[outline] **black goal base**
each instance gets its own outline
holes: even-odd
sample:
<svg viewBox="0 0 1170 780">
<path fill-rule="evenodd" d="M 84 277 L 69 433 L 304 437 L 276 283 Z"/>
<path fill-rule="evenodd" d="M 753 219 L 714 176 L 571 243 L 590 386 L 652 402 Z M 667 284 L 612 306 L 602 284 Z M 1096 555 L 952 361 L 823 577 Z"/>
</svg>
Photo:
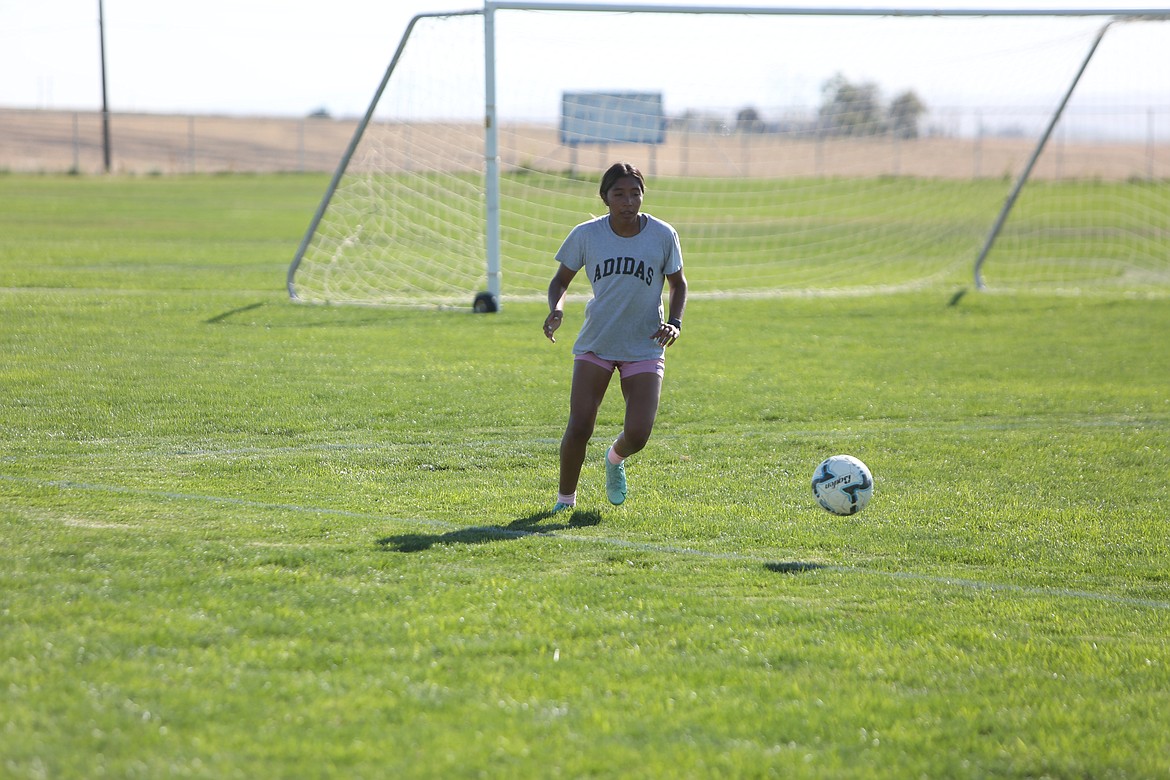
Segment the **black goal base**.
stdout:
<svg viewBox="0 0 1170 780">
<path fill-rule="evenodd" d="M 499 310 L 499 306 L 497 297 L 489 292 L 481 292 L 476 295 L 473 304 L 473 311 L 477 313 L 494 313 Z"/>
</svg>

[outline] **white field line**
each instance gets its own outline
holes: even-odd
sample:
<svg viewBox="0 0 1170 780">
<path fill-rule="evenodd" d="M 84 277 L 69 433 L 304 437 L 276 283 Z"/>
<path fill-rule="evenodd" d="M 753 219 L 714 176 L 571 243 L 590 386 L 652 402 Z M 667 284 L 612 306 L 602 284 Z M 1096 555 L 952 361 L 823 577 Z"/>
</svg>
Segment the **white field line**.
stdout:
<svg viewBox="0 0 1170 780">
<path fill-rule="evenodd" d="M 497 526 L 480 526 L 462 527 L 449 522 L 429 519 L 401 518 L 355 511 L 277 503 L 210 495 L 151 490 L 59 480 L 42 480 L 0 474 L 0 481 L 56 488 L 65 491 L 81 491 L 142 496 L 322 516 L 329 516 L 421 526 L 449 532 L 476 533 L 507 539 L 531 537 L 546 537 L 583 544 L 759 565 L 791 566 L 794 571 L 800 570 L 859 575 L 947 586 L 967 590 L 1009 593 L 1027 596 L 1075 599 L 1170 611 L 1170 601 L 1130 597 L 1075 589 L 1035 587 L 908 572 L 890 571 L 843 565 L 811 563 L 787 564 L 776 559 L 733 552 L 711 551 L 682 546 L 624 539 L 588 536 L 536 530 L 513 529 Z"/>
<path fill-rule="evenodd" d="M 1028 416 L 1000 416 L 965 422 L 874 418 L 852 421 L 845 428 L 785 429 L 782 435 L 790 439 L 831 436 L 840 438 L 927 431 L 962 433 L 977 432 L 1051 430 L 1060 426 L 1077 429 L 1161 429 L 1167 427 L 1167 421 L 1156 417 L 1106 416 L 1085 415 L 1060 417 Z M 181 446 L 171 445 L 141 448 L 135 454 L 155 454 L 181 458 L 212 458 L 279 455 L 315 452 L 379 452 L 396 449 L 441 450 L 453 445 L 437 442 L 409 441 L 403 442 L 322 442 L 273 447 L 244 446 L 239 447 Z M 659 444 L 696 437 L 689 430 L 681 426 L 674 431 L 654 435 Z M 89 464 L 96 457 L 123 458 L 126 451 L 111 452 L 108 447 L 75 456 Z M 560 436 L 507 441 L 513 443 L 558 445 Z M 31 460 L 29 455 L 0 455 L 0 463 Z M 482 445 L 501 444 L 505 441 L 481 440 Z M 732 433 L 744 426 L 727 426 Z"/>
</svg>

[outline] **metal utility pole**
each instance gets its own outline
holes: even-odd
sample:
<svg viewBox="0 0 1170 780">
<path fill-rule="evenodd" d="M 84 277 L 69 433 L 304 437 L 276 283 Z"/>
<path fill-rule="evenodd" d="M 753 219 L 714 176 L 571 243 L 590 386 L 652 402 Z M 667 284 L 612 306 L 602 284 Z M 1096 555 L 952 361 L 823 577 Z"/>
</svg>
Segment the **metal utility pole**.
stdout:
<svg viewBox="0 0 1170 780">
<path fill-rule="evenodd" d="M 103 149 L 104 157 L 104 171 L 108 174 L 111 169 L 111 151 L 108 103 L 107 99 L 105 42 L 103 0 L 98 0 L 99 16 L 99 26 L 101 69 Z"/>
</svg>

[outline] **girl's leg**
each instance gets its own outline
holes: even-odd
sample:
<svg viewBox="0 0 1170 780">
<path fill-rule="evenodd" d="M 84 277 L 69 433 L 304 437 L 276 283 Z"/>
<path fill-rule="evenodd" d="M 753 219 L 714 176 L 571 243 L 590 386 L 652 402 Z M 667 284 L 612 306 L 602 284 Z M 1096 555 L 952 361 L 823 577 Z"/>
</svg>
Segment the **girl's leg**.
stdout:
<svg viewBox="0 0 1170 780">
<path fill-rule="evenodd" d="M 584 360 L 575 360 L 570 398 L 570 415 L 560 447 L 560 469 L 559 490 L 562 495 L 570 495 L 576 491 L 588 443 L 593 433 L 598 412 L 611 378 L 611 373 L 600 366 Z"/>
<path fill-rule="evenodd" d="M 622 379 L 622 389 L 626 404 L 624 426 L 613 446 L 616 455 L 624 459 L 643 449 L 649 440 L 656 417 L 661 393 L 662 377 L 652 371 L 633 375 Z"/>
</svg>

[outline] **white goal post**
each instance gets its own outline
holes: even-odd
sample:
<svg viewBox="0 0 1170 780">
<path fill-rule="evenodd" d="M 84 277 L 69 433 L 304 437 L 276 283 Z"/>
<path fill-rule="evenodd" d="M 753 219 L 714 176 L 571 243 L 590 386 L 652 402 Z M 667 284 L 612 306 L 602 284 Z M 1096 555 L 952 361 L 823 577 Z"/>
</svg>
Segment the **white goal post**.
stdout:
<svg viewBox="0 0 1170 780">
<path fill-rule="evenodd" d="M 609 161 L 628 160 L 650 178 L 645 208 L 679 227 L 694 294 L 751 296 L 963 286 L 1076 290 L 1170 288 L 1170 76 L 1157 71 L 1152 54 L 1170 47 L 1162 14 L 1143 9 L 825 8 L 486 1 L 482 9 L 418 15 L 410 22 L 288 268 L 287 290 L 296 301 L 497 308 L 501 300 L 540 300 L 554 269 L 551 258 L 568 228 L 598 212 L 596 178 Z M 611 74 L 601 65 L 624 56 Z M 744 64 L 720 71 L 719 59 Z M 649 132 L 630 137 L 631 122 Z M 696 51 L 709 61 L 696 72 Z"/>
</svg>

